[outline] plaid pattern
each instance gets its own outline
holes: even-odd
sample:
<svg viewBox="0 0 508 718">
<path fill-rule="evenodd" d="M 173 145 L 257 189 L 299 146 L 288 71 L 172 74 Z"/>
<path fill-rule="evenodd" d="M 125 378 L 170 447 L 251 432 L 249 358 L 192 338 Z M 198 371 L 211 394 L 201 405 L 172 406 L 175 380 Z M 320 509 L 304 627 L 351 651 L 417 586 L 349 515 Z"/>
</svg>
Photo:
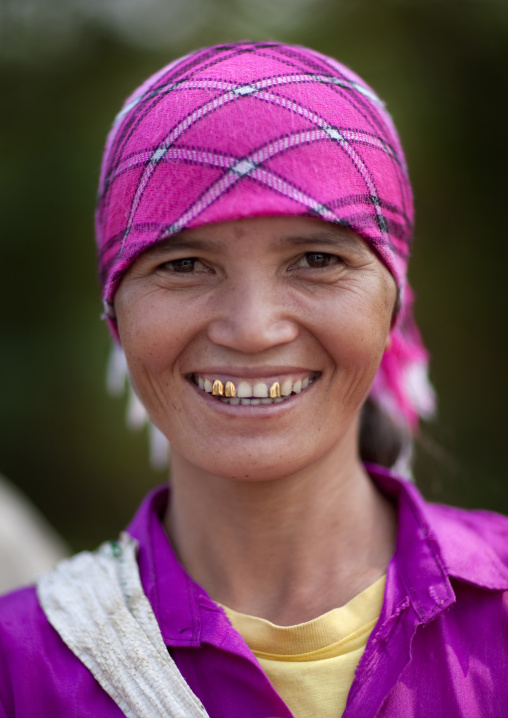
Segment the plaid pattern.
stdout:
<svg viewBox="0 0 508 718">
<path fill-rule="evenodd" d="M 336 61 L 311 50 L 272 42 L 262 43 L 242 42 L 207 48 L 175 61 L 145 82 L 126 102 L 108 137 L 101 176 L 96 221 L 99 256 L 99 270 L 108 321 L 116 337 L 113 300 L 118 283 L 133 261 L 150 246 L 184 229 L 214 222 L 264 215 L 292 215 L 313 216 L 348 227 L 364 238 L 393 273 L 402 295 L 402 309 L 397 331 L 403 340 L 397 342 L 399 355 L 425 363 L 426 355 L 412 321 L 406 279 L 413 220 L 412 196 L 404 156 L 395 128 L 381 100 L 358 76 Z M 412 423 L 422 408 L 405 399 L 399 415 Z M 382 396 L 392 381 L 384 376 Z M 401 398 L 392 403 L 401 409 Z M 427 409 L 432 400 L 427 390 Z"/>
</svg>

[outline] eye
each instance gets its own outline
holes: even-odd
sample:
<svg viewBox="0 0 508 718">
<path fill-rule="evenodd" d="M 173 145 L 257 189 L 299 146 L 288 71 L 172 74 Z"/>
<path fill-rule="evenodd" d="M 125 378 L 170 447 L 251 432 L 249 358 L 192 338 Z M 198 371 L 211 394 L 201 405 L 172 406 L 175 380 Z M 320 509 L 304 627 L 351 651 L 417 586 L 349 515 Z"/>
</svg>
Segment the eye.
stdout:
<svg viewBox="0 0 508 718">
<path fill-rule="evenodd" d="M 197 258 L 193 257 L 187 257 L 179 259 L 173 260 L 166 262 L 160 266 L 160 269 L 171 272 L 178 273 L 191 273 L 195 271 L 200 262 Z"/>
<path fill-rule="evenodd" d="M 322 269 L 342 263 L 342 259 L 336 255 L 319 252 L 307 252 L 296 262 L 294 266 L 300 268 L 304 268 L 306 267 L 314 269 Z"/>
</svg>

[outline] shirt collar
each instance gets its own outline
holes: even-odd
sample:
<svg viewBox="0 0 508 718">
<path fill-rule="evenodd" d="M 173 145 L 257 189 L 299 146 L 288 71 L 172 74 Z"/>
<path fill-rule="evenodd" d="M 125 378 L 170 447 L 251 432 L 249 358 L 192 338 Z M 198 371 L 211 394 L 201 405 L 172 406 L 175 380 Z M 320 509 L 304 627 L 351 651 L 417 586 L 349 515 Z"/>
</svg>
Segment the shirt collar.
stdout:
<svg viewBox="0 0 508 718">
<path fill-rule="evenodd" d="M 145 498 L 126 531 L 138 541 L 138 562 L 142 586 L 154 612 L 166 645 L 171 646 L 196 647 L 205 642 L 242 654 L 250 654 L 245 644 L 237 634 L 231 631 L 229 622 L 224 612 L 197 583 L 192 580 L 180 563 L 169 541 L 163 525 L 163 520 L 169 494 L 169 487 L 165 485 L 150 492 Z"/>
<path fill-rule="evenodd" d="M 427 503 L 413 483 L 395 476 L 389 471 L 378 466 L 368 465 L 369 474 L 380 490 L 398 504 L 398 525 L 396 551 L 392 560 L 413 606 L 421 622 L 426 623 L 456 600 L 450 579 L 456 579 L 490 590 L 508 590 L 508 568 L 496 550 L 496 530 L 501 524 L 505 532 L 498 531 L 497 541 L 499 548 L 505 543 L 508 530 L 507 518 L 486 512 L 474 512 L 437 504 Z"/>
<path fill-rule="evenodd" d="M 369 474 L 380 490 L 398 506 L 398 527 L 396 549 L 388 573 L 387 594 L 391 590 L 388 584 L 394 567 L 420 621 L 426 623 L 456 600 L 450 577 L 491 590 L 508 590 L 508 568 L 496 551 L 496 536 L 500 547 L 505 540 L 508 523 L 507 519 L 487 512 L 471 512 L 426 502 L 413 484 L 378 466 L 368 465 Z M 168 487 L 164 486 L 149 492 L 126 531 L 139 542 L 138 560 L 142 585 L 151 604 L 167 645 L 182 646 L 199 646 L 203 640 L 219 646 L 225 640 L 232 640 L 225 614 L 200 586 L 192 580 L 178 561 L 163 527 L 163 518 L 168 499 Z M 393 595 L 392 607 L 404 597 L 398 590 Z M 240 643 L 236 650 L 243 650 Z"/>
</svg>

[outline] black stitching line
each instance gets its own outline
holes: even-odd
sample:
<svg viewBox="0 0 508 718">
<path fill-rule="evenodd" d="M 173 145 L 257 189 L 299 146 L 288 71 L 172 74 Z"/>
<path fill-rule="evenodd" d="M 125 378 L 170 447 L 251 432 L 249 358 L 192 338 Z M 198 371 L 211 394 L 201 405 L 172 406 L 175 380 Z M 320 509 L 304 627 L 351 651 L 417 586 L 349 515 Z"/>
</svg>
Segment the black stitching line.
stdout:
<svg viewBox="0 0 508 718">
<path fill-rule="evenodd" d="M 165 95 L 158 95 L 152 98 L 150 94 L 154 86 L 151 86 L 145 93 L 145 95 L 125 117 L 125 121 L 122 119 L 123 124 L 117 129 L 111 149 L 111 160 L 108 156 L 107 165 L 109 166 L 118 164 L 117 158 L 139 125 L 161 100 Z M 168 71 L 168 77 L 172 77 L 175 73 L 175 83 L 180 75 L 188 71 L 188 66 L 195 71 L 180 80 L 179 83 L 186 81 L 193 77 L 203 65 L 203 53 L 195 57 L 193 62 L 188 62 L 182 69 L 179 64 Z M 206 59 L 209 57 L 215 57 L 214 61 L 207 65 L 206 69 L 222 62 L 227 58 L 220 56 L 219 58 L 212 48 L 210 51 L 204 53 Z M 99 209 L 102 213 L 110 203 L 107 200 L 107 187 L 101 187 L 102 194 L 106 203 Z M 145 97 L 155 100 L 150 104 L 146 101 Z M 163 78 L 159 78 L 157 82 L 160 82 Z"/>
<path fill-rule="evenodd" d="M 287 96 L 277 92 L 273 92 L 272 87 L 267 90 L 261 90 L 257 93 L 253 93 L 252 97 L 261 101 L 266 102 L 272 105 L 279 106 L 282 110 L 286 110 L 293 114 L 295 114 L 308 122 L 310 122 L 312 126 L 320 129 L 324 129 L 301 114 L 294 111 L 291 107 L 265 100 L 258 95 L 262 92 L 268 92 L 279 98 L 297 106 L 320 119 L 324 126 L 328 126 L 326 119 L 320 116 L 316 111 L 300 102 L 298 102 L 293 98 Z M 387 233 L 388 231 L 386 220 L 382 212 L 381 213 L 375 212 L 376 219 L 379 228 L 381 232 Z M 363 182 L 367 187 L 367 180 L 362 174 L 359 168 L 354 161 L 343 148 L 341 144 L 335 143 L 344 151 L 352 166 L 358 173 Z M 375 190 L 377 197 L 378 193 L 378 189 L 370 171 L 368 167 L 364 162 L 362 157 L 359 154 L 359 159 L 360 159 L 365 168 L 367 177 L 371 182 Z M 210 103 L 210 99 L 198 108 L 194 109 L 183 118 L 179 120 L 178 124 L 182 124 L 183 121 L 197 112 Z M 154 172 L 146 184 L 139 199 L 139 203 L 141 202 L 141 198 L 151 182 L 155 173 L 155 170 Z M 138 181 L 133 197 L 135 197 L 139 189 L 143 173 Z M 213 109 L 205 116 L 207 117 L 219 110 L 223 105 Z M 243 98 L 240 95 L 230 100 L 230 102 L 234 102 Z M 372 206 L 379 206 L 372 196 Z M 194 127 L 203 117 L 196 120 L 191 126 Z M 392 248 L 391 242 L 388 236 L 387 241 L 389 247 Z M 172 132 L 175 126 L 175 124 L 170 132 L 166 132 L 166 137 Z M 199 195 L 201 196 L 192 203 L 196 204 L 203 195 Z M 228 91 L 221 90 L 223 97 Z M 133 204 L 131 204 L 129 215 L 132 212 Z M 188 130 L 186 130 L 179 136 L 182 136 Z M 352 144 L 347 140 L 345 140 L 350 145 Z M 161 160 L 156 163 L 159 164 Z"/>
</svg>

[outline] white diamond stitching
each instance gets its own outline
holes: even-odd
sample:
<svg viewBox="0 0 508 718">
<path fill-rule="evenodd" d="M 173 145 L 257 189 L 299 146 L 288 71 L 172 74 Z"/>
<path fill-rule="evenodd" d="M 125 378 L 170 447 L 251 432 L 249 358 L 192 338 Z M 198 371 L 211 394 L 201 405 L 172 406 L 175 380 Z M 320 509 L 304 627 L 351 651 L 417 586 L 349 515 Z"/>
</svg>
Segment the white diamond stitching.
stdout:
<svg viewBox="0 0 508 718">
<path fill-rule="evenodd" d="M 246 159 L 241 160 L 231 167 L 231 171 L 240 176 L 244 176 L 249 174 L 256 168 L 256 164 Z"/>
</svg>

